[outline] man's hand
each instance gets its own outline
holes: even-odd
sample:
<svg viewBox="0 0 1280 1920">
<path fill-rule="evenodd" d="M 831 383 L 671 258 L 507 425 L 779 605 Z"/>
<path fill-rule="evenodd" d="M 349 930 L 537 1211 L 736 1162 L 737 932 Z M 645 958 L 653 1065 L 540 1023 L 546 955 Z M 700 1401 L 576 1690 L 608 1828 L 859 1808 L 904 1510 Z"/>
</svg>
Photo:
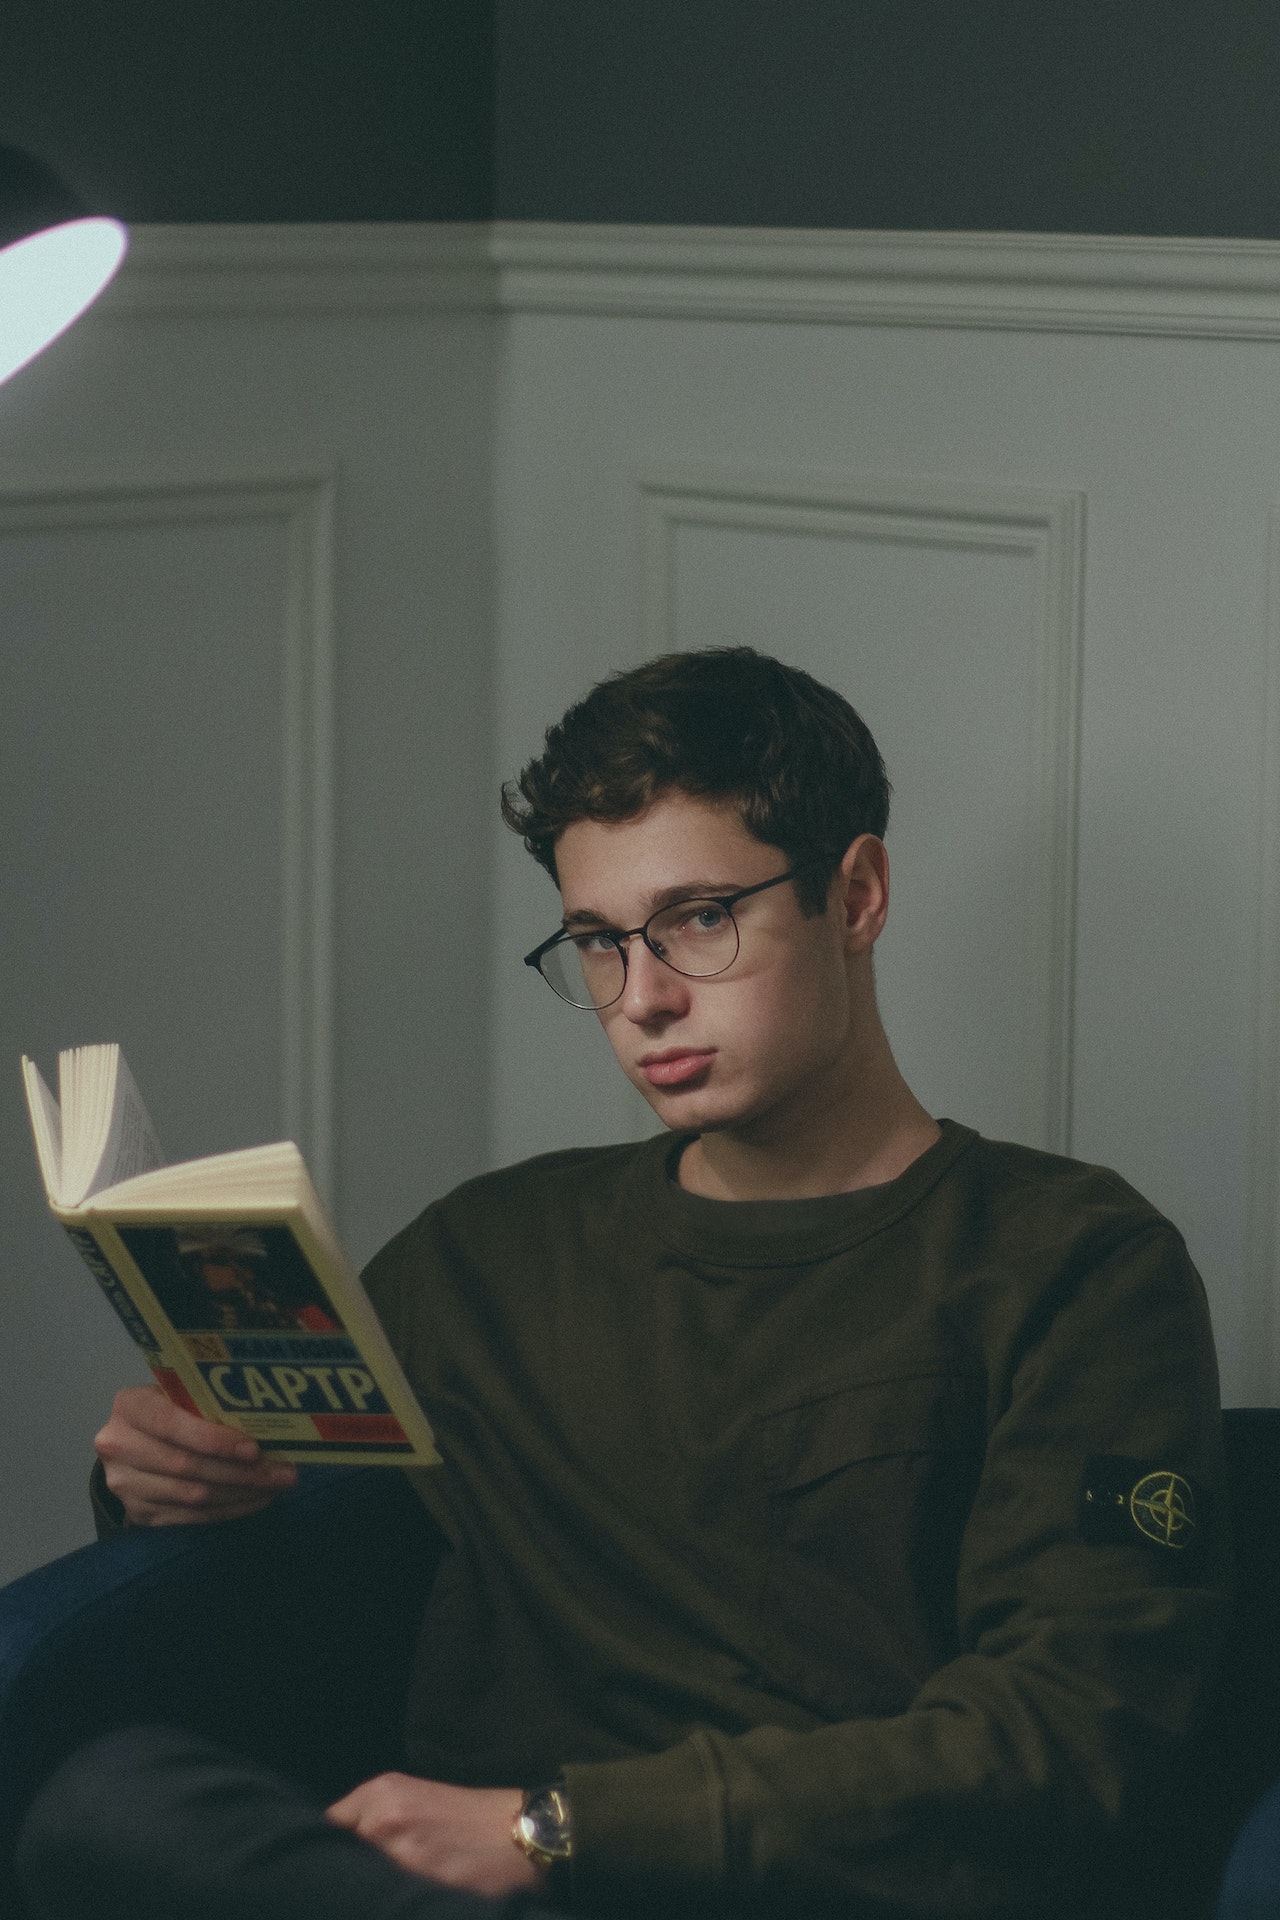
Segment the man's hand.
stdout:
<svg viewBox="0 0 1280 1920">
<path fill-rule="evenodd" d="M 401 1773 L 387 1773 L 363 1783 L 327 1810 L 327 1818 L 379 1848 L 402 1868 L 447 1886 L 494 1897 L 541 1884 L 539 1869 L 512 1841 L 512 1826 L 524 1800 L 519 1789 L 471 1789 L 425 1780 Z"/>
<path fill-rule="evenodd" d="M 155 1385 L 122 1390 L 115 1398 L 110 1419 L 95 1438 L 95 1449 L 103 1463 L 107 1487 L 122 1503 L 131 1522 L 145 1527 L 233 1519 L 262 1509 L 281 1491 L 296 1482 L 296 1470 L 291 1464 L 263 1457 L 256 1443 L 235 1430 L 177 1408 Z"/>
</svg>

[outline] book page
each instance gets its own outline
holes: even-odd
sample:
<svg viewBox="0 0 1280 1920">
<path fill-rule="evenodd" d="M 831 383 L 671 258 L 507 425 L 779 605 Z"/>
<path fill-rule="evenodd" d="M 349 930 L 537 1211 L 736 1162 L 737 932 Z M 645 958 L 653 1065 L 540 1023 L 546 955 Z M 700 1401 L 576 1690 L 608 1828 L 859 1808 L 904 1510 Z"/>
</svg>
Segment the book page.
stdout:
<svg viewBox="0 0 1280 1920">
<path fill-rule="evenodd" d="M 24 1055 L 22 1059 L 22 1071 L 29 1113 L 39 1165 L 47 1196 L 51 1202 L 61 1204 L 62 1158 L 62 1126 L 60 1109 L 34 1062 Z"/>
<path fill-rule="evenodd" d="M 96 1210 L 146 1213 L 156 1208 L 217 1207 L 302 1207 L 309 1215 L 319 1208 L 302 1155 L 294 1142 L 284 1141 L 249 1149 L 241 1149 L 174 1164 L 163 1164 L 143 1175 L 95 1191 Z"/>
<path fill-rule="evenodd" d="M 164 1164 L 164 1156 L 155 1130 L 123 1055 L 118 1054 L 112 1121 L 106 1148 L 94 1176 L 92 1192 L 148 1172 Z"/>
<path fill-rule="evenodd" d="M 70 1128 L 69 1150 L 63 1154 L 67 1190 L 62 1203 L 74 1208 L 105 1188 L 163 1165 L 164 1157 L 152 1123 L 121 1051 L 115 1044 L 72 1049 L 58 1056 L 65 1125 Z"/>
</svg>

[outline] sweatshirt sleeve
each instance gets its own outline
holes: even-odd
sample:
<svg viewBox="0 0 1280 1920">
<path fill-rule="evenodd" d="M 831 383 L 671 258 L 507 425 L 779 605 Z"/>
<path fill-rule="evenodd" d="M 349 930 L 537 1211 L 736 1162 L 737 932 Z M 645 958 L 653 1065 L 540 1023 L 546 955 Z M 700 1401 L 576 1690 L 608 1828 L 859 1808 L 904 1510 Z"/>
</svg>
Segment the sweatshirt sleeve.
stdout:
<svg viewBox="0 0 1280 1920">
<path fill-rule="evenodd" d="M 107 1486 L 103 1464 L 100 1460 L 95 1462 L 90 1476 L 89 1491 L 97 1539 L 108 1538 L 127 1529 L 129 1522 L 123 1505 Z"/>
<path fill-rule="evenodd" d="M 1175 1232 L 1158 1220 L 1059 1284 L 1055 1298 L 1041 1300 L 1010 1342 L 976 1495 L 962 1539 L 957 1579 L 956 1654 L 926 1680 L 905 1712 L 798 1731 L 764 1724 L 736 1735 L 700 1726 L 667 1752 L 566 1768 L 575 1827 L 574 1903 L 584 1911 L 842 1915 L 963 1915 L 979 1920 L 1084 1911 L 1092 1878 L 1107 1882 L 1145 1845 L 1140 1829 L 1203 1702 L 1225 1616 L 1229 1582 L 1216 1369 L 1202 1286 Z"/>
</svg>

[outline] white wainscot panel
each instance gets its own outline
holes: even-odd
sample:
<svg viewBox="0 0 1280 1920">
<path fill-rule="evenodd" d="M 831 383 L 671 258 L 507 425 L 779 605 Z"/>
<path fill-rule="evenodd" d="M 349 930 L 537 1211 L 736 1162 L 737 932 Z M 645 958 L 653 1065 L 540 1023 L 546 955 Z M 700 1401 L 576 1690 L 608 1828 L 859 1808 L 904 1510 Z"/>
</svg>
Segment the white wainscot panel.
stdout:
<svg viewBox="0 0 1280 1920">
<path fill-rule="evenodd" d="M 11 1520 L 26 1563 L 83 1539 L 88 1519 L 82 1488 L 92 1434 L 137 1358 L 44 1207 L 22 1105 L 16 1058 L 25 1049 L 52 1075 L 60 1045 L 121 1040 L 172 1159 L 294 1134 L 326 1177 L 329 1134 L 329 481 L 314 476 L 286 480 L 0 491 L 0 725 L 5 823 L 0 839 L 0 1115 L 6 1194 L 0 1225 L 5 1311 L 0 1373 L 0 1445 L 41 1457 L 39 1509 Z"/>
<path fill-rule="evenodd" d="M 1057 1150 L 1069 1149 L 1078 690 L 1084 510 L 1081 496 L 1015 489 L 682 467 L 650 469 L 640 474 L 643 649 L 647 655 L 682 647 L 750 644 L 803 668 L 847 695 L 881 745 L 895 793 L 888 838 L 894 879 L 890 923 L 876 952 L 879 993 L 889 1035 L 907 1079 L 931 1111 L 967 1121 L 987 1133 Z"/>
</svg>

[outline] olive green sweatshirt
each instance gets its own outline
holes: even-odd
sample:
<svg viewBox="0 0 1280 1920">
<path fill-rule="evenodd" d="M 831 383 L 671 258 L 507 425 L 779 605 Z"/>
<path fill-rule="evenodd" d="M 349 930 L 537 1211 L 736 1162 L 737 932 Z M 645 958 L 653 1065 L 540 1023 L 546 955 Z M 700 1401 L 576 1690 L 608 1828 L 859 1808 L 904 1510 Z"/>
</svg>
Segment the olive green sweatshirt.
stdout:
<svg viewBox="0 0 1280 1920">
<path fill-rule="evenodd" d="M 1215 1362 L 1202 1287 L 1176 1231 L 1116 1175 L 944 1126 L 940 1141 L 891 1184 L 810 1201 L 723 1203 L 685 1193 L 672 1176 L 683 1140 L 553 1154 L 468 1183 L 421 1215 L 368 1268 L 367 1287 L 437 1432 L 445 1466 L 420 1476 L 422 1495 L 454 1544 L 430 1599 L 407 1717 L 407 1758 L 417 1773 L 461 1782 L 534 1786 L 565 1773 L 576 1827 L 571 1904 L 587 1914 L 1000 1916 L 1100 1913 L 1142 1850 L 1169 1756 L 1194 1722 L 1223 1618 L 1227 1583 Z"/>
</svg>

